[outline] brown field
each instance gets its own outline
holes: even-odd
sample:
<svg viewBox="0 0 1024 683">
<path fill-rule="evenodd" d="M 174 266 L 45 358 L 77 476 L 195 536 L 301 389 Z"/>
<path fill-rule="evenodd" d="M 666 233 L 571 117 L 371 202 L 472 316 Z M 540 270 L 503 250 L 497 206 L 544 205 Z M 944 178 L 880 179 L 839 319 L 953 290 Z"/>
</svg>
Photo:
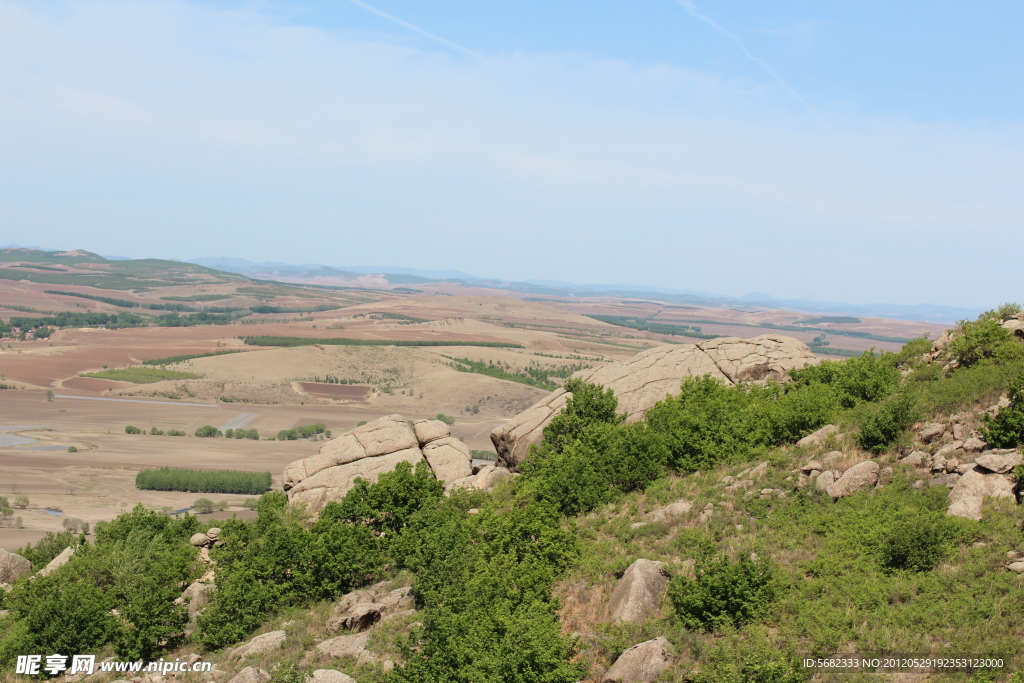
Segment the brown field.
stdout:
<svg viewBox="0 0 1024 683">
<path fill-rule="evenodd" d="M 750 336 L 772 332 L 809 342 L 823 332 L 834 348 L 896 350 L 901 345 L 833 334 L 830 330 L 849 329 L 896 337 L 937 336 L 943 326 L 878 319 L 852 324 L 823 323 L 798 332 L 763 328 L 764 323 L 789 325 L 815 316 L 779 310 L 702 308 L 594 297 L 575 300 L 524 301 L 521 294 L 438 284 L 417 285 L 420 294 L 384 290 L 386 280 L 369 276 L 361 284 L 383 289 L 334 292 L 247 281 L 219 281 L 214 278 L 138 292 L 0 280 L 0 317 L 32 315 L 2 308 L 4 304 L 48 311 L 120 311 L 102 302 L 46 293 L 46 289 L 83 292 L 147 303 L 166 303 L 164 297 L 218 296 L 215 306 L 343 306 L 335 310 L 308 313 L 251 315 L 224 326 L 61 329 L 48 340 L 0 343 L 0 380 L 24 389 L 0 391 L 0 433 L 34 439 L 31 443 L 0 448 L 0 495 L 23 494 L 30 498 L 28 509 L 15 511 L 25 528 L 0 525 L 0 547 L 17 548 L 61 527 L 61 517 L 43 511 L 50 507 L 94 524 L 140 503 L 153 509 L 182 509 L 201 496 L 229 502 L 230 508 L 215 518 L 252 514 L 240 507 L 245 496 L 135 490 L 133 477 L 142 468 L 162 466 L 270 471 L 277 485 L 286 464 L 317 452 L 318 440 L 268 441 L 281 430 L 323 421 L 336 435 L 364 420 L 398 412 L 411 420 L 443 413 L 456 417 L 453 433 L 474 449 L 491 450 L 489 431 L 546 394 L 545 389 L 457 370 L 456 358 L 494 364 L 514 373 L 528 367 L 567 371 L 629 357 L 651 346 L 700 340 L 653 334 L 596 321 L 586 315 L 636 316 L 654 322 L 699 325 L 704 333 Z M 238 338 L 247 335 L 403 340 L 486 341 L 519 344 L 524 348 L 352 346 L 321 345 L 289 348 L 248 347 Z M 80 373 L 140 364 L 143 360 L 230 349 L 246 352 L 195 359 L 167 367 L 199 374 L 201 378 L 144 384 L 80 377 Z M 200 426 L 229 424 L 255 428 L 265 440 L 127 435 L 124 426 L 192 433 Z M 428 321 L 411 322 L 379 317 L 383 311 Z M 67 271 L 85 271 L 97 264 L 76 264 Z M 328 374 L 349 384 L 325 383 Z M 57 395 L 47 402 L 46 389 Z"/>
</svg>

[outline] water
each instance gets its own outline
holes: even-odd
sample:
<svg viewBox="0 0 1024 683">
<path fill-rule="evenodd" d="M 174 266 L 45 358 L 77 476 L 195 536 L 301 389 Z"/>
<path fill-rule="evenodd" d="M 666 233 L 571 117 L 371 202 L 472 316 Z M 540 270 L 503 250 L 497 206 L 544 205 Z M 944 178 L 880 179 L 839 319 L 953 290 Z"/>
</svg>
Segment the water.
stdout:
<svg viewBox="0 0 1024 683">
<path fill-rule="evenodd" d="M 65 516 L 63 512 L 55 510 L 46 509 L 44 512 L 51 515 L 55 516 L 59 516 L 61 517 Z"/>
</svg>

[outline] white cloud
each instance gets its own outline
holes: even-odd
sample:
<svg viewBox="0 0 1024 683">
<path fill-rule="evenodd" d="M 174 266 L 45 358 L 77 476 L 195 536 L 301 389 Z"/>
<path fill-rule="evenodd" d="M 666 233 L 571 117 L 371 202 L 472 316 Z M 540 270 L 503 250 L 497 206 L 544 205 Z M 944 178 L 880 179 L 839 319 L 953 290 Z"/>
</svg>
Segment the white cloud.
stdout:
<svg viewBox="0 0 1024 683">
<path fill-rule="evenodd" d="M 150 256 L 236 255 L 256 259 L 453 268 L 497 277 L 634 282 L 737 294 L 756 289 L 780 296 L 984 305 L 1013 297 L 1017 279 L 1010 250 L 997 246 L 1018 235 L 1024 218 L 1022 130 L 950 127 L 889 120 L 855 120 L 825 113 L 813 118 L 776 87 L 663 64 L 639 65 L 576 54 L 499 54 L 471 60 L 444 48 L 435 52 L 354 34 L 290 25 L 254 12 L 214 10 L 168 0 L 153 3 L 95 2 L 47 5 L 0 2 L 0 145 L 0 210 L 7 241 L 34 241 Z M 985 268 L 964 262 L 973 252 L 986 258 Z M 971 278 L 949 277 L 970 268 Z"/>
</svg>

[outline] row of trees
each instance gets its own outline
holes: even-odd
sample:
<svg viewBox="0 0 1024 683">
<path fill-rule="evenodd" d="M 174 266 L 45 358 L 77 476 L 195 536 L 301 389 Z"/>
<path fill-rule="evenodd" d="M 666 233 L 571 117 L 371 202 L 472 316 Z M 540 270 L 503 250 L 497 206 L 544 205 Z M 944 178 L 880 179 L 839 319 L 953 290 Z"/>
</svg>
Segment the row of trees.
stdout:
<svg viewBox="0 0 1024 683">
<path fill-rule="evenodd" d="M 164 467 L 158 469 L 142 470 L 137 475 L 135 484 L 137 488 L 147 490 L 177 491 L 244 494 L 261 494 L 269 489 L 271 484 L 271 477 L 270 473 L 223 470 L 199 470 Z"/>
</svg>

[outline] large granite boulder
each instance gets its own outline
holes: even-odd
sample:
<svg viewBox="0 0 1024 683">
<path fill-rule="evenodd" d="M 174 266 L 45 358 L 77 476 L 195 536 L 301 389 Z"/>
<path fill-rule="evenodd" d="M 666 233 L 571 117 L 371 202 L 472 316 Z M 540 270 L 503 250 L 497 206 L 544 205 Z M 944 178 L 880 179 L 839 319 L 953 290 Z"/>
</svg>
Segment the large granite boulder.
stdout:
<svg viewBox="0 0 1024 683">
<path fill-rule="evenodd" d="M 251 667 L 246 667 L 227 682 L 229 683 L 266 683 L 270 681 L 272 677 L 265 669 L 258 669 Z"/>
<path fill-rule="evenodd" d="M 311 677 L 312 683 L 357 683 L 354 679 L 340 671 L 329 669 L 319 669 L 314 671 Z"/>
<path fill-rule="evenodd" d="M 621 622 L 634 623 L 643 621 L 658 610 L 661 598 L 668 585 L 669 577 L 662 562 L 643 559 L 638 559 L 629 566 L 613 591 L 610 600 L 610 612 L 613 622 Z"/>
<path fill-rule="evenodd" d="M 869 460 L 857 464 L 848 469 L 833 483 L 825 491 L 834 499 L 845 497 L 857 492 L 874 486 L 878 483 L 879 475 L 879 466 L 876 462 Z"/>
<path fill-rule="evenodd" d="M 985 497 L 1015 499 L 1013 491 L 1014 486 L 1005 475 L 992 472 L 979 465 L 972 468 L 966 472 L 957 480 L 948 497 L 948 515 L 980 520 L 982 519 L 981 509 Z"/>
<path fill-rule="evenodd" d="M 448 482 L 472 475 L 472 453 L 461 440 L 451 437 L 446 437 L 431 441 L 424 446 L 422 450 L 423 455 L 432 469 L 437 479 Z"/>
<path fill-rule="evenodd" d="M 612 389 L 619 400 L 618 410 L 626 415 L 627 422 L 639 421 L 647 410 L 670 394 L 678 394 L 683 377 L 710 375 L 731 386 L 741 382 L 771 379 L 784 380 L 789 370 L 819 362 L 807 346 L 795 339 L 775 334 L 767 334 L 750 339 L 732 337 L 720 338 L 696 344 L 659 346 L 640 353 L 628 360 L 579 371 L 573 376 Z M 491 439 L 498 454 L 499 464 L 513 468 L 527 456 L 530 446 L 541 441 L 543 429 L 562 408 L 570 395 L 560 388 L 491 433 Z"/>
<path fill-rule="evenodd" d="M 63 550 L 60 554 L 53 558 L 43 569 L 39 571 L 39 575 L 46 576 L 55 571 L 68 562 L 75 551 L 76 547 L 74 546 L 69 546 Z"/>
<path fill-rule="evenodd" d="M 442 421 L 434 419 L 428 420 L 419 420 L 414 423 L 413 429 L 420 446 L 424 446 L 433 441 L 449 437 L 451 433 L 449 425 Z"/>
<path fill-rule="evenodd" d="M 279 649 L 286 638 L 286 633 L 283 629 L 269 632 L 256 636 L 249 641 L 237 647 L 230 651 L 229 656 L 233 658 L 242 657 L 270 652 Z"/>
<path fill-rule="evenodd" d="M 329 502 L 340 501 L 355 484 L 356 479 L 363 479 L 375 483 L 382 473 L 393 471 L 399 462 L 407 462 L 414 466 L 423 459 L 419 448 L 407 448 L 394 453 L 372 457 L 325 469 L 294 485 L 288 492 L 289 502 L 293 504 L 306 503 L 309 511 L 319 513 Z"/>
<path fill-rule="evenodd" d="M 1008 473 L 1018 466 L 1024 463 L 1024 459 L 1018 451 L 1010 449 L 1001 450 L 987 451 L 975 459 L 975 464 L 989 471 L 1002 474 Z"/>
<path fill-rule="evenodd" d="M 671 662 L 671 648 L 667 638 L 659 637 L 652 640 L 646 641 L 633 646 L 624 651 L 600 680 L 604 683 L 650 683 L 660 676 L 669 666 Z"/>
<path fill-rule="evenodd" d="M 16 553 L 12 553 L 4 549 L 0 549 L 0 584 L 12 583 L 17 579 L 28 575 L 32 573 L 32 565 L 30 561 Z"/>
</svg>

